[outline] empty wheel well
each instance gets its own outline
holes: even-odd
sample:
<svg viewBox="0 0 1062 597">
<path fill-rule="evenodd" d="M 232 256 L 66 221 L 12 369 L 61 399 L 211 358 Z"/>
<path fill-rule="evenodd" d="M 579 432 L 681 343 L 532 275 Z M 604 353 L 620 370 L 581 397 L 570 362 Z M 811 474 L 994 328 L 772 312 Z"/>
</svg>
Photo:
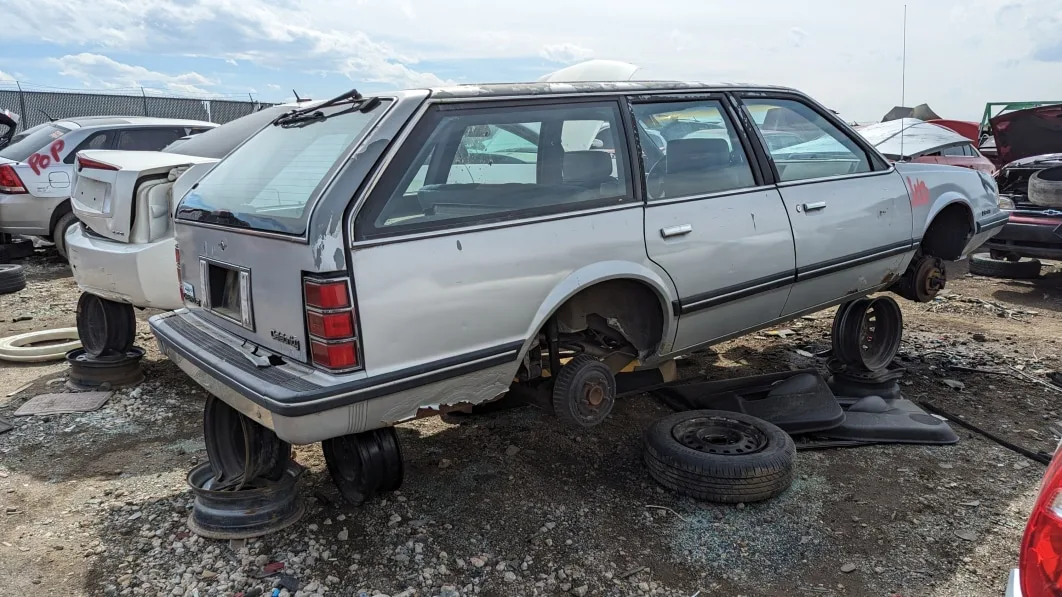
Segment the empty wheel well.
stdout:
<svg viewBox="0 0 1062 597">
<path fill-rule="evenodd" d="M 952 203 L 944 208 L 936 215 L 926 231 L 921 244 L 922 253 L 951 261 L 959 258 L 973 232 L 973 224 L 972 215 L 969 209 L 961 203 Z"/>
<path fill-rule="evenodd" d="M 609 280 L 584 289 L 566 301 L 554 314 L 558 332 L 562 339 L 575 342 L 585 346 L 597 345 L 604 349 L 616 349 L 623 345 L 629 350 L 633 348 L 635 353 L 632 358 L 644 358 L 659 346 L 662 339 L 664 323 L 664 314 L 661 301 L 656 292 L 643 283 L 631 280 Z"/>
</svg>

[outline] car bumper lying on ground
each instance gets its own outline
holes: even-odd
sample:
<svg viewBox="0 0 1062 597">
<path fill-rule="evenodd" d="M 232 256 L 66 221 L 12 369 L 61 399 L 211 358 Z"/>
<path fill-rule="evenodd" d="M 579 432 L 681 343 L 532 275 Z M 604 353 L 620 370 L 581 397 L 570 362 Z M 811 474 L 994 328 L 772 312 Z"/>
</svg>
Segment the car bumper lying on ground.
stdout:
<svg viewBox="0 0 1062 597">
<path fill-rule="evenodd" d="M 1018 213 L 1013 213 L 1007 225 L 984 245 L 987 249 L 1010 253 L 1016 253 L 1024 257 L 1051 259 L 1062 259 L 1062 216 L 1053 217 L 1029 216 Z"/>
<path fill-rule="evenodd" d="M 181 308 L 183 304 L 179 291 L 175 267 L 158 267 L 174 262 L 174 241 L 172 237 L 149 243 L 125 243 L 103 238 L 83 231 L 81 225 L 70 230 L 66 238 L 68 252 L 75 279 L 81 289 L 107 299 L 140 307 L 170 310 Z"/>
</svg>

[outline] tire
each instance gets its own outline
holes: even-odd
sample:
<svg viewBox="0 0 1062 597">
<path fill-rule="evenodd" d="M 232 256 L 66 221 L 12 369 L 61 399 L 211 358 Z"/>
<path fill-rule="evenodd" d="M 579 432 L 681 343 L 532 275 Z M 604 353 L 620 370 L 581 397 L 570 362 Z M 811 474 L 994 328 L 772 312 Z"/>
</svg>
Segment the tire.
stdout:
<svg viewBox="0 0 1062 597">
<path fill-rule="evenodd" d="M 37 331 L 0 338 L 0 360 L 15 362 L 43 362 L 65 358 L 66 353 L 81 347 L 76 328 L 61 328 L 49 330 Z M 35 343 L 56 341 L 59 340 L 68 340 L 61 343 L 42 346 L 29 346 Z"/>
<path fill-rule="evenodd" d="M 238 480 L 247 483 L 257 478 L 263 478 L 273 481 L 280 479 L 286 470 L 291 454 L 291 445 L 283 441 L 271 430 L 257 423 L 214 396 L 209 396 L 204 409 L 204 437 L 209 461 L 218 482 L 230 482 Z M 249 476 L 245 478 L 245 471 Z"/>
<path fill-rule="evenodd" d="M 747 503 L 769 499 L 783 493 L 792 483 L 795 446 L 790 436 L 772 423 L 741 413 L 710 410 L 696 410 L 677 413 L 656 421 L 646 430 L 644 459 L 650 474 L 658 483 L 678 493 L 702 500 L 725 503 Z M 707 442 L 695 432 L 699 429 L 713 434 L 713 428 L 755 437 L 735 444 Z"/>
<path fill-rule="evenodd" d="M 553 387 L 552 396 L 552 403 L 556 416 L 569 423 L 584 427 L 590 427 L 600 424 L 610 413 L 615 403 L 616 389 L 616 381 L 614 375 L 607 365 L 589 355 L 581 354 L 573 358 L 561 368 Z"/>
<path fill-rule="evenodd" d="M 71 212 L 67 212 L 58 218 L 55 225 L 52 230 L 52 238 L 56 249 L 60 255 L 64 260 L 68 259 L 66 247 L 65 235 L 69 228 L 77 224 L 77 217 Z"/>
<path fill-rule="evenodd" d="M 399 440 L 394 428 L 388 427 L 329 439 L 322 442 L 322 449 L 328 469 L 337 488 L 344 499 L 355 505 L 363 504 L 377 494 L 400 489 L 404 476 L 404 467 Z"/>
<path fill-rule="evenodd" d="M 8 294 L 20 291 L 25 288 L 26 284 L 25 272 L 21 265 L 0 263 L 0 295 Z"/>
<path fill-rule="evenodd" d="M 1031 203 L 1047 207 L 1062 208 L 1062 166 L 1045 169 L 1035 173 L 1029 180 L 1028 189 L 1028 198 Z"/>
<path fill-rule="evenodd" d="M 132 305 L 109 300 L 90 293 L 86 292 L 79 297 L 76 313 L 76 324 L 82 344 L 87 354 L 92 357 L 98 357 L 110 353 L 125 353 L 131 349 L 135 339 L 136 323 L 134 310 Z"/>
<path fill-rule="evenodd" d="M 976 275 L 1000 278 L 1015 279 L 1034 279 L 1039 277 L 1042 265 L 1040 261 L 1035 259 L 1024 261 L 1001 261 L 988 258 L 982 255 L 974 255 L 970 257 L 969 271 Z"/>
</svg>

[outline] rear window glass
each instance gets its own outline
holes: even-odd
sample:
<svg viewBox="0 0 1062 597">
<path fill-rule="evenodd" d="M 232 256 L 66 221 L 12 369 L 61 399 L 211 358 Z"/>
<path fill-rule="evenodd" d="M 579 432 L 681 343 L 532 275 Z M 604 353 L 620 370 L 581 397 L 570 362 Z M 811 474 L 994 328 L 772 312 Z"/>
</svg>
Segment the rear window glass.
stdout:
<svg viewBox="0 0 1062 597">
<path fill-rule="evenodd" d="M 256 133 L 278 116 L 294 109 L 291 105 L 281 105 L 266 108 L 189 138 L 178 139 L 161 151 L 166 152 L 208 158 L 222 159 L 238 145 Z"/>
<path fill-rule="evenodd" d="M 72 129 L 53 124 L 42 124 L 27 130 L 14 136 L 10 144 L 0 151 L 0 157 L 16 161 L 24 161 L 53 141 L 61 137 Z"/>
<path fill-rule="evenodd" d="M 291 234 L 302 234 L 306 227 L 307 206 L 338 160 L 374 119 L 384 111 L 386 102 L 367 113 L 355 111 L 300 126 L 267 126 L 230 154 L 215 167 L 183 198 L 177 213 L 177 218 Z M 330 114 L 348 110 L 348 105 L 323 111 Z"/>
</svg>

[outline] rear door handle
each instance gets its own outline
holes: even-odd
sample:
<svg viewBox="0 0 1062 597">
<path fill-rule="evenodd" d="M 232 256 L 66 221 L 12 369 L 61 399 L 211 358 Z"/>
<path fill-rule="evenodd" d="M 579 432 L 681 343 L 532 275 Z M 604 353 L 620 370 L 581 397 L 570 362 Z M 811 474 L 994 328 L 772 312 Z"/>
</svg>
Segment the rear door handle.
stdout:
<svg viewBox="0 0 1062 597">
<path fill-rule="evenodd" d="M 679 225 L 661 228 L 660 233 L 663 238 L 668 238 L 682 236 L 689 234 L 693 231 L 692 225 L 688 224 Z"/>
<path fill-rule="evenodd" d="M 806 212 L 815 211 L 824 209 L 828 206 L 825 201 L 819 201 L 821 202 L 807 203 L 802 204 L 803 211 Z"/>
</svg>

